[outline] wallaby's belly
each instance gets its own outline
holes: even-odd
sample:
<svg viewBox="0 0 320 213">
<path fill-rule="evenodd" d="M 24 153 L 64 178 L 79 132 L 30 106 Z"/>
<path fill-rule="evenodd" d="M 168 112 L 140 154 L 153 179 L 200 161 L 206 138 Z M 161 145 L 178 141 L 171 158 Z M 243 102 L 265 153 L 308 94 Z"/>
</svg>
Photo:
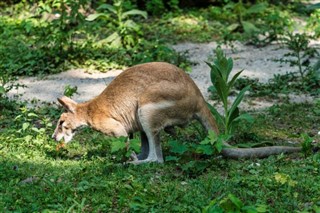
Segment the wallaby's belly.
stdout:
<svg viewBox="0 0 320 213">
<path fill-rule="evenodd" d="M 141 119 L 138 112 L 139 109 L 145 109 L 150 115 L 155 118 L 153 122 L 158 124 L 151 124 L 157 128 L 163 128 L 167 126 L 182 125 L 192 119 L 197 110 L 199 100 L 202 100 L 202 96 L 199 90 L 189 76 L 185 72 L 173 65 L 165 63 L 151 63 L 147 64 L 135 66 L 126 70 L 113 80 L 110 84 L 100 96 L 106 101 L 113 112 L 113 116 L 123 124 L 128 132 L 141 131 Z"/>
</svg>

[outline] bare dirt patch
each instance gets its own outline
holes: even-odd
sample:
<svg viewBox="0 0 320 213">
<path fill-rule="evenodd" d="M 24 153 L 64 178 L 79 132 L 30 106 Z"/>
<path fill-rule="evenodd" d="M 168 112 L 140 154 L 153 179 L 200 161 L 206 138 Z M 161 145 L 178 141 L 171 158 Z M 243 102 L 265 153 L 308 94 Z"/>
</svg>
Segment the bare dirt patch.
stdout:
<svg viewBox="0 0 320 213">
<path fill-rule="evenodd" d="M 122 71 L 120 70 L 114 70 L 104 73 L 96 72 L 88 73 L 83 69 L 75 69 L 58 74 L 48 76 L 43 79 L 39 79 L 35 77 L 19 78 L 19 83 L 23 84 L 27 87 L 9 92 L 9 96 L 20 95 L 21 100 L 36 100 L 39 102 L 55 102 L 57 98 L 62 96 L 66 85 L 77 86 L 79 94 L 75 94 L 73 98 L 77 101 L 82 102 L 90 99 L 100 94 L 107 84 Z M 276 74 L 284 74 L 296 71 L 296 69 L 286 64 L 281 64 L 274 59 L 280 59 L 288 50 L 278 44 L 274 44 L 261 48 L 244 45 L 240 43 L 235 43 L 234 48 L 223 46 L 223 48 L 228 57 L 232 57 L 234 61 L 234 73 L 243 69 L 242 76 L 246 76 L 250 78 L 257 78 L 261 82 L 266 82 Z M 179 52 L 187 51 L 191 61 L 196 63 L 192 68 L 191 77 L 199 87 L 204 96 L 208 99 L 209 95 L 208 88 L 211 84 L 210 77 L 210 68 L 206 65 L 205 61 L 210 61 L 209 57 L 213 55 L 213 51 L 217 46 L 216 42 L 202 44 L 190 43 L 183 43 L 172 46 Z M 270 106 L 278 101 L 276 100 L 266 100 L 262 98 L 251 99 L 245 104 L 241 106 L 245 108 L 262 108 Z M 312 98 L 304 95 L 290 95 L 289 99 L 295 102 L 299 102 L 312 101 Z"/>
</svg>

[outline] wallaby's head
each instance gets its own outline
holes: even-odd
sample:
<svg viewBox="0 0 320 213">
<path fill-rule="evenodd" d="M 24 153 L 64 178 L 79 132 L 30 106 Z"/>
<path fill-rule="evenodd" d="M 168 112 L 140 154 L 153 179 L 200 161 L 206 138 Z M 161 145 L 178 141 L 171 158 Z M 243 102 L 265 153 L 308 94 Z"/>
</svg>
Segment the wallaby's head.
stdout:
<svg viewBox="0 0 320 213">
<path fill-rule="evenodd" d="M 68 111 L 61 115 L 56 127 L 56 128 L 52 136 L 52 138 L 56 140 L 57 141 L 64 139 L 64 142 L 67 143 L 71 141 L 75 133 L 75 130 L 80 126 L 85 124 L 83 121 L 83 117 L 79 112 L 78 108 L 78 104 L 76 102 L 69 98 L 64 96 L 64 97 L 58 99 L 59 103 Z"/>
</svg>

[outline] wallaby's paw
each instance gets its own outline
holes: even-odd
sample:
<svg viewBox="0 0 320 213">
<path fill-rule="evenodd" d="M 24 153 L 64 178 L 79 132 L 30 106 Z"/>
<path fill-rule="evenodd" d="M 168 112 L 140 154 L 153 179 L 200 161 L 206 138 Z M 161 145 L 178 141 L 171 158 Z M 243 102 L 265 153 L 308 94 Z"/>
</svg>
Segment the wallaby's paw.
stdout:
<svg viewBox="0 0 320 213">
<path fill-rule="evenodd" d="M 157 159 L 153 159 L 147 158 L 148 159 L 140 160 L 135 160 L 128 162 L 131 164 L 137 165 L 145 163 L 153 163 L 151 162 L 163 163 L 163 161 Z"/>
<path fill-rule="evenodd" d="M 130 156 L 130 159 L 133 161 L 139 161 L 138 157 L 135 152 L 132 152 Z"/>
</svg>

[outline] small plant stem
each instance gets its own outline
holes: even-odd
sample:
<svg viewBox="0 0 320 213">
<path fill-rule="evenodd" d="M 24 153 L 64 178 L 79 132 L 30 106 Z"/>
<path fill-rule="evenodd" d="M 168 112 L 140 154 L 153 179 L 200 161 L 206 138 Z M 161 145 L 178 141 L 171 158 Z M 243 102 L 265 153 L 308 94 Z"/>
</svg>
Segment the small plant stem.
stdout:
<svg viewBox="0 0 320 213">
<path fill-rule="evenodd" d="M 228 105 L 227 103 L 224 107 L 225 113 L 225 133 L 226 135 L 230 132 L 228 130 L 229 128 L 229 118 L 228 120 L 229 114 L 228 109 Z"/>
<path fill-rule="evenodd" d="M 300 74 L 302 79 L 304 79 L 304 74 L 302 68 L 301 62 L 300 51 L 298 51 L 297 54 L 298 65 L 299 71 Z"/>
</svg>

